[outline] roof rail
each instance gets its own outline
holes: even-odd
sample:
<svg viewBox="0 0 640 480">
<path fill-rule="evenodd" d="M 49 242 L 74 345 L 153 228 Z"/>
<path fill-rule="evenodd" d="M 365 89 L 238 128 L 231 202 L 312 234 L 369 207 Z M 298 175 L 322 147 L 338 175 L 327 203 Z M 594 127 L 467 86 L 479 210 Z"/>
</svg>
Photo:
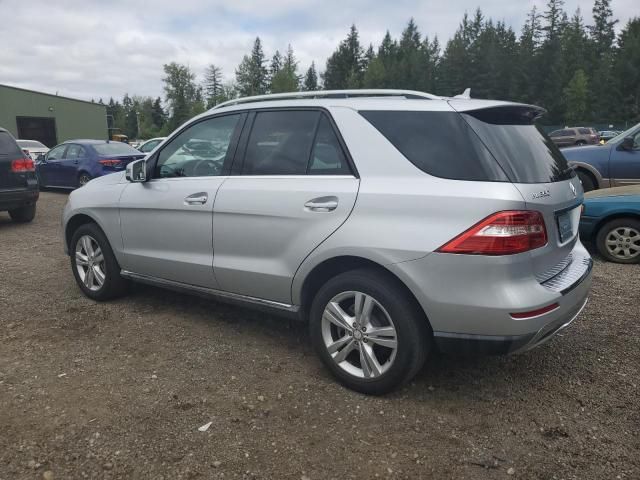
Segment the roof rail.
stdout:
<svg viewBox="0 0 640 480">
<path fill-rule="evenodd" d="M 409 90 L 383 89 L 352 89 L 350 90 L 327 90 L 315 91 L 293 92 L 253 96 L 230 100 L 219 104 L 213 107 L 214 109 L 247 103 L 282 100 L 310 98 L 312 99 L 331 98 L 347 98 L 370 97 L 403 97 L 407 99 L 424 99 L 435 100 L 443 98 L 441 97 L 424 92 Z"/>
</svg>

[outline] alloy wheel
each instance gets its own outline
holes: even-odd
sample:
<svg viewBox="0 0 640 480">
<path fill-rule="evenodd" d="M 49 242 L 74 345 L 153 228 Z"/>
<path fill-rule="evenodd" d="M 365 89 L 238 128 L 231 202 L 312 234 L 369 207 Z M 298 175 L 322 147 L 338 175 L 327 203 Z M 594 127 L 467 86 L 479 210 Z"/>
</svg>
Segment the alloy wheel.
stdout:
<svg viewBox="0 0 640 480">
<path fill-rule="evenodd" d="M 75 262 L 78 274 L 80 279 L 86 288 L 92 291 L 96 291 L 101 289 L 106 279 L 105 260 L 101 248 L 95 239 L 89 235 L 83 235 L 77 241 L 75 253 Z"/>
<path fill-rule="evenodd" d="M 322 336 L 327 351 L 337 366 L 351 375 L 362 378 L 374 378 L 379 377 L 389 370 L 395 359 L 398 347 L 396 328 L 389 314 L 379 302 L 372 296 L 358 291 L 347 291 L 338 294 L 329 301 L 324 310 L 321 323 Z"/>
<path fill-rule="evenodd" d="M 629 260 L 637 257 L 640 253 L 640 232 L 634 228 L 628 227 L 616 227 L 607 233 L 605 241 L 606 248 L 611 256 L 623 260 Z"/>
<path fill-rule="evenodd" d="M 80 187 L 82 187 L 86 185 L 91 179 L 88 174 L 83 174 L 79 177 L 79 181 L 78 182 Z"/>
</svg>

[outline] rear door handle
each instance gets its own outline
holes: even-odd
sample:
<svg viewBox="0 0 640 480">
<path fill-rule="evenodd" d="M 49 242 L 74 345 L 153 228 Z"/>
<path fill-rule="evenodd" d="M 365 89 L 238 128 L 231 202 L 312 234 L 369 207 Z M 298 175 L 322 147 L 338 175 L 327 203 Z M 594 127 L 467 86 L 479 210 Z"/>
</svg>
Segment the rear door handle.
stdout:
<svg viewBox="0 0 640 480">
<path fill-rule="evenodd" d="M 314 212 L 328 212 L 332 211 L 336 209 L 338 205 L 338 198 L 334 196 L 329 196 L 325 197 L 319 197 L 311 200 L 305 203 L 305 209 Z"/>
<path fill-rule="evenodd" d="M 202 205 L 206 203 L 208 199 L 208 196 L 206 192 L 200 192 L 187 196 L 185 199 L 185 205 Z"/>
</svg>

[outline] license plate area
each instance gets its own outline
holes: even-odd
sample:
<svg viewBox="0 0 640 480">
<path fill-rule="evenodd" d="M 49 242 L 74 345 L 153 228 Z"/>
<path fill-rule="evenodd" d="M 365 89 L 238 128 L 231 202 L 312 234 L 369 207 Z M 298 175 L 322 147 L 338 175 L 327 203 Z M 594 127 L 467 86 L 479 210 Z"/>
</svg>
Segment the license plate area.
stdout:
<svg viewBox="0 0 640 480">
<path fill-rule="evenodd" d="M 577 233 L 577 223 L 579 220 L 579 206 L 571 209 L 560 212 L 556 214 L 556 220 L 560 241 L 563 244 L 571 240 Z"/>
</svg>

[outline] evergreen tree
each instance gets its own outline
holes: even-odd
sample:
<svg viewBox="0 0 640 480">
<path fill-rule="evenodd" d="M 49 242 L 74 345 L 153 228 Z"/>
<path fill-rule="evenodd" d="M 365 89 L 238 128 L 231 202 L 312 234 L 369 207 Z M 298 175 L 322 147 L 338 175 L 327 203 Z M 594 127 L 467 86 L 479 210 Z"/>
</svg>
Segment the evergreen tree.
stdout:
<svg viewBox="0 0 640 480">
<path fill-rule="evenodd" d="M 586 120 L 589 100 L 588 80 L 585 72 L 581 69 L 577 70 L 564 90 L 564 98 L 566 109 L 564 120 L 569 125 L 576 125 Z"/>
<path fill-rule="evenodd" d="M 165 77 L 163 78 L 165 95 L 170 114 L 167 124 L 168 131 L 172 131 L 194 115 L 194 106 L 197 100 L 201 101 L 201 92 L 200 99 L 197 98 L 198 89 L 195 83 L 195 76 L 187 66 L 181 65 L 173 62 L 164 66 Z"/>
<path fill-rule="evenodd" d="M 619 94 L 619 98 L 617 111 L 610 114 L 615 116 L 614 118 L 632 123 L 640 122 L 640 17 L 636 17 L 629 21 L 619 35 L 617 43 L 618 47 L 613 69 L 613 75 L 617 80 L 617 86 Z"/>
<path fill-rule="evenodd" d="M 158 132 L 161 130 L 165 123 L 166 119 L 166 115 L 161 102 L 161 98 L 157 97 L 153 102 L 152 107 L 151 118 L 152 124 Z"/>
<path fill-rule="evenodd" d="M 610 6 L 610 0 L 595 0 L 592 12 L 593 14 L 594 25 L 589 27 L 590 34 L 593 40 L 596 58 L 601 59 L 603 55 L 610 53 L 615 39 L 615 34 L 614 27 L 618 20 L 614 20 L 612 10 Z"/>
<path fill-rule="evenodd" d="M 271 86 L 271 92 L 275 93 L 291 92 L 299 90 L 299 77 L 297 74 L 297 66 L 298 62 L 296 60 L 291 46 L 289 45 L 287 50 L 287 54 L 282 61 L 282 66 L 275 74 L 272 79 Z"/>
<path fill-rule="evenodd" d="M 318 82 L 318 78 L 314 62 L 312 62 L 304 77 L 303 90 L 308 91 L 315 91 L 319 89 Z"/>
<path fill-rule="evenodd" d="M 210 64 L 205 71 L 205 76 L 204 89 L 206 97 L 206 104 L 207 108 L 211 108 L 219 103 L 222 89 L 222 69 L 214 64 Z"/>
<path fill-rule="evenodd" d="M 359 41 L 359 36 L 356 26 L 352 25 L 349 33 L 346 39 L 341 42 L 336 51 L 328 58 L 323 76 L 325 88 L 330 89 L 359 88 L 362 84 L 364 73 L 364 53 Z"/>
<path fill-rule="evenodd" d="M 265 66 L 265 56 L 263 51 L 261 41 L 257 36 L 250 56 L 245 55 L 242 61 L 236 70 L 236 78 L 237 88 L 240 96 L 246 96 L 261 95 L 267 93 L 269 84 L 268 77 L 268 72 Z"/>
</svg>

